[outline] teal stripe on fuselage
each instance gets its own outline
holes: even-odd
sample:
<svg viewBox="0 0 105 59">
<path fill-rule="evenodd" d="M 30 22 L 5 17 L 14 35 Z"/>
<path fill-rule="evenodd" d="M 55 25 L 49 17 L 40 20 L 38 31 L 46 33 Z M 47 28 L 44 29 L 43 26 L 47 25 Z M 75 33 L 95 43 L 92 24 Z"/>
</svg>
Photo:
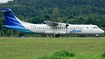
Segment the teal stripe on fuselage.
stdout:
<svg viewBox="0 0 105 59">
<path fill-rule="evenodd" d="M 34 33 L 36 32 L 33 32 L 28 29 L 22 27 L 14 26 L 4 25 L 3 27 L 15 30 L 25 32 L 30 33 Z M 36 34 L 37 34 L 38 33 L 36 33 Z"/>
</svg>

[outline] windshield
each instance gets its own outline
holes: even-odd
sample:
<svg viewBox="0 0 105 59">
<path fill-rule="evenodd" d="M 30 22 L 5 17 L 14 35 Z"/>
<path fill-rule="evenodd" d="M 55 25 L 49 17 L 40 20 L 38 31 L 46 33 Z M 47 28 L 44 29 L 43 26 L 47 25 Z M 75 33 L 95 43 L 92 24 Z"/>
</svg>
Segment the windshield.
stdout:
<svg viewBox="0 0 105 59">
<path fill-rule="evenodd" d="M 93 27 L 93 29 L 96 29 L 100 27 L 98 27 Z"/>
</svg>

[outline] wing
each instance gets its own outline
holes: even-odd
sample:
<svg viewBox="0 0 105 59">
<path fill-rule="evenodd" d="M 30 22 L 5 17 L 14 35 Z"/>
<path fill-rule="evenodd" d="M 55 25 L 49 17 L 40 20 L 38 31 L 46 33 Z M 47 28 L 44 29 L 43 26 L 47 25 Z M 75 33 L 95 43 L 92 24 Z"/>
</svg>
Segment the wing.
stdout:
<svg viewBox="0 0 105 59">
<path fill-rule="evenodd" d="M 52 26 L 56 26 L 60 24 L 57 22 L 48 21 L 44 21 L 47 25 Z"/>
<path fill-rule="evenodd" d="M 48 21 L 44 21 L 46 24 L 52 27 L 63 27 L 67 28 L 70 24 L 57 22 Z"/>
</svg>

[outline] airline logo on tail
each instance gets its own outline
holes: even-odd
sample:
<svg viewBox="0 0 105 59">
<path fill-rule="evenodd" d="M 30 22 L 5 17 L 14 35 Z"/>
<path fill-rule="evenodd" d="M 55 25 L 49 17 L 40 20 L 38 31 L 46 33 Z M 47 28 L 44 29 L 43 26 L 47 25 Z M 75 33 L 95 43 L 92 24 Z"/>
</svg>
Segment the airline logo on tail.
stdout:
<svg viewBox="0 0 105 59">
<path fill-rule="evenodd" d="M 22 25 L 22 21 L 20 20 L 15 16 L 14 15 L 11 10 L 11 9 L 6 8 L 1 10 L 5 13 L 4 14 L 7 25 L 4 25 L 3 27 L 16 30 L 19 31 L 25 32 L 34 33 L 28 29 L 27 29 Z"/>
<path fill-rule="evenodd" d="M 14 26 L 24 27 L 18 20 L 17 18 L 16 20 L 16 18 L 12 12 L 11 9 L 1 9 L 3 10 L 6 21 L 7 25 Z"/>
</svg>

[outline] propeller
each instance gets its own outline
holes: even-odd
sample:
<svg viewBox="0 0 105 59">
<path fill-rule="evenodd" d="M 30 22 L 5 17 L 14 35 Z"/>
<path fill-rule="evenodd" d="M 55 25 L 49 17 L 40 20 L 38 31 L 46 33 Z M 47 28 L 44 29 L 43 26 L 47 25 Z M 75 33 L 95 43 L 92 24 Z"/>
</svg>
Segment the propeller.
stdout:
<svg viewBox="0 0 105 59">
<path fill-rule="evenodd" d="M 70 24 L 66 24 L 66 30 L 67 28 L 69 25 Z"/>
<path fill-rule="evenodd" d="M 66 24 L 66 35 L 67 33 L 67 29 L 69 25 L 70 24 Z"/>
</svg>

